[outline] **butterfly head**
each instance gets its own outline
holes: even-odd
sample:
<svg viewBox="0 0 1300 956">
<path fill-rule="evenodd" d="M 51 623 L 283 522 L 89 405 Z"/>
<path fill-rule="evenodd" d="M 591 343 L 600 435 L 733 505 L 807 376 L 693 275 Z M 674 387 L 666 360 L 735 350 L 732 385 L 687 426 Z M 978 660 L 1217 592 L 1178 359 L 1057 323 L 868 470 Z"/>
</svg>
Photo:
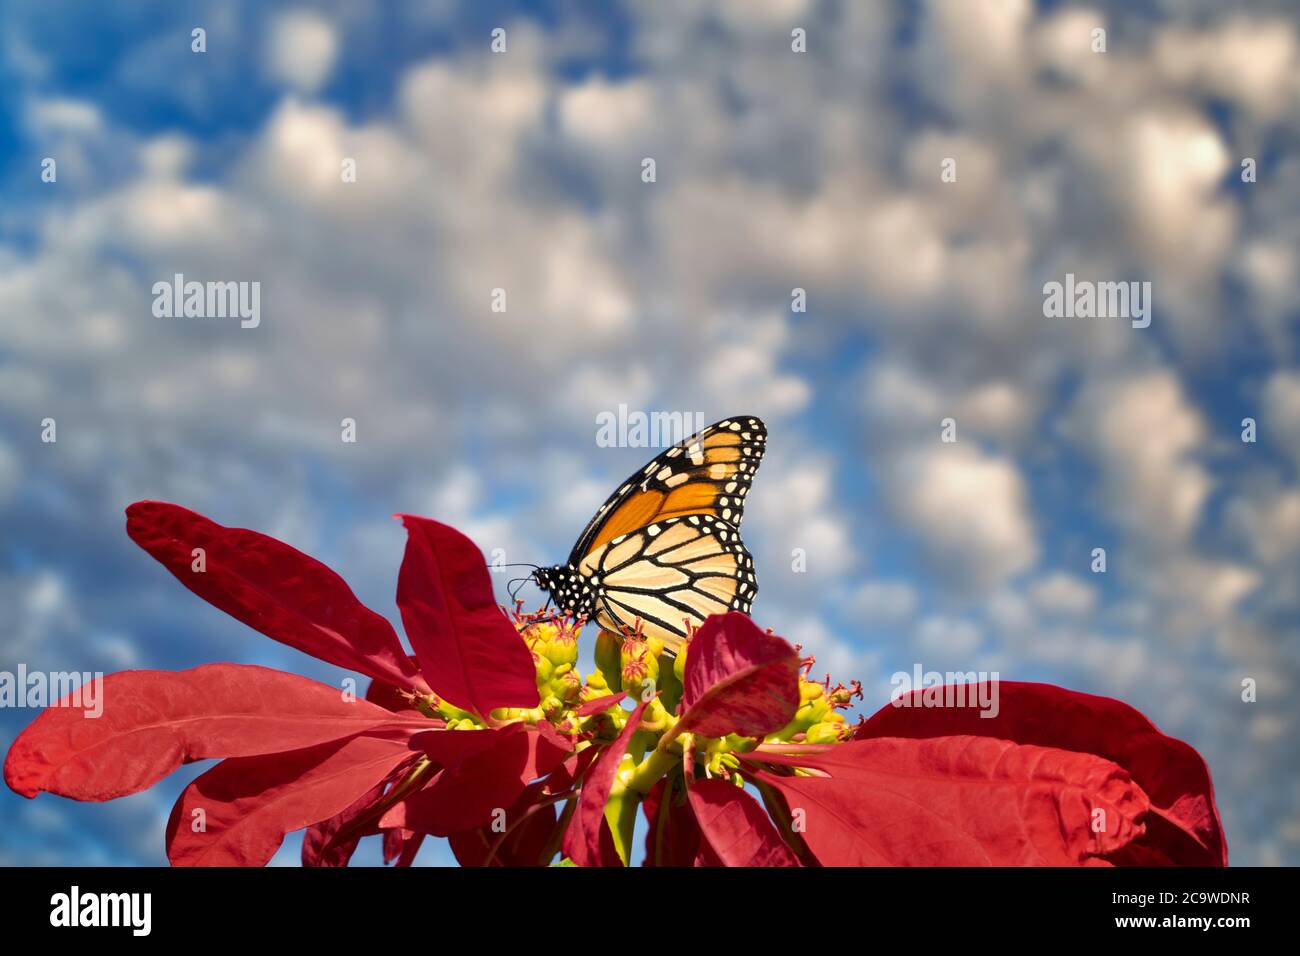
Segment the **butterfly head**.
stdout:
<svg viewBox="0 0 1300 956">
<path fill-rule="evenodd" d="M 555 579 L 554 575 L 558 568 L 551 568 L 539 567 L 532 573 L 531 577 L 534 583 L 544 592 L 551 592 L 554 586 Z"/>
<path fill-rule="evenodd" d="M 561 610 L 576 613 L 583 613 L 588 610 L 584 605 L 583 583 L 579 575 L 572 569 L 563 565 L 539 568 L 532 575 L 534 583 L 554 600 Z"/>
</svg>

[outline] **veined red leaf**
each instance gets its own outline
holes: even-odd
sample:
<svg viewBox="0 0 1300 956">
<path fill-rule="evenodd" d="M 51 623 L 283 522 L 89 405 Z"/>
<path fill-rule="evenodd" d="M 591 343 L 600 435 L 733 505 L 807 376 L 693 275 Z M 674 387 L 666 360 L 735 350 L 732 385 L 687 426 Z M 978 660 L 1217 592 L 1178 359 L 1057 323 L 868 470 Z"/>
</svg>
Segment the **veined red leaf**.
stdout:
<svg viewBox="0 0 1300 956">
<path fill-rule="evenodd" d="M 530 782 L 544 776 L 562 764 L 571 751 L 553 735 L 548 736 L 522 724 L 512 724 L 498 730 L 450 731 L 419 735 L 411 742 L 431 755 L 443 769 L 429 785 L 388 810 L 380 822 L 382 828 L 398 827 L 437 836 L 447 836 L 492 822 L 494 812 L 511 806 Z M 459 738 L 480 738 L 467 741 Z"/>
<path fill-rule="evenodd" d="M 571 789 L 582 781 L 593 763 L 604 750 L 599 747 L 589 747 L 571 755 L 548 776 L 548 788 L 553 793 Z"/>
<path fill-rule="evenodd" d="M 183 507 L 163 502 L 141 501 L 127 507 L 127 534 L 195 594 L 259 632 L 320 659 L 402 687 L 426 687 L 387 620 L 360 603 L 343 579 L 322 563 L 280 541 L 251 530 L 225 527 Z M 201 559 L 203 570 L 194 570 Z"/>
<path fill-rule="evenodd" d="M 6 756 L 4 778 L 13 791 L 30 798 L 42 790 L 79 800 L 107 800 L 146 789 L 184 763 L 215 757 L 243 757 L 301 749 L 352 735 L 401 718 L 362 699 L 345 700 L 341 690 L 297 675 L 257 666 L 225 663 L 205 665 L 186 671 L 128 671 L 107 675 L 101 686 L 102 715 L 92 718 L 81 708 L 59 705 L 45 709 L 17 738 Z"/>
<path fill-rule="evenodd" d="M 688 798 L 703 836 L 722 865 L 733 867 L 793 867 L 800 865 L 784 842 L 762 807 L 741 788 L 719 779 L 701 779 L 687 789 Z"/>
<path fill-rule="evenodd" d="M 798 681 L 799 660 L 794 648 L 781 638 L 761 631 L 745 614 L 730 612 L 709 617 L 694 635 L 688 647 L 682 700 L 683 716 L 678 733 L 688 731 L 712 738 L 733 733 L 760 738 L 788 724 L 800 704 Z"/>
<path fill-rule="evenodd" d="M 584 777 L 580 798 L 564 837 L 563 854 L 579 866 L 596 866 L 621 865 L 622 861 L 614 847 L 612 838 L 608 831 L 604 813 L 622 758 L 626 752 L 631 738 L 638 728 L 642 714 L 649 702 L 641 701 L 629 717 L 617 740 L 604 748 Z"/>
<path fill-rule="evenodd" d="M 761 771 L 759 778 L 782 793 L 807 845 L 824 866 L 901 865 L 1079 865 L 1101 862 L 1142 835 L 1141 817 L 1150 808 L 1147 796 L 1120 766 L 1096 756 L 981 737 L 962 736 L 923 739 L 879 738 L 847 742 L 818 753 L 780 754 L 754 752 L 743 760 L 808 768 L 826 776 L 785 776 Z"/>
<path fill-rule="evenodd" d="M 546 781 L 538 781 L 527 787 L 511 807 L 506 810 L 503 820 L 504 830 L 487 825 L 451 834 L 449 841 L 452 850 L 461 866 L 535 867 L 544 866 L 550 861 L 541 858 L 552 838 L 557 820 L 557 812 L 546 791 Z"/>
<path fill-rule="evenodd" d="M 340 835 L 356 826 L 357 822 L 376 809 L 386 791 L 386 781 L 382 781 L 344 810 L 329 819 L 311 825 L 305 831 L 302 844 L 301 859 L 303 867 L 346 867 L 364 833 L 358 829 L 340 840 Z"/>
<path fill-rule="evenodd" d="M 412 515 L 400 515 L 409 535 L 399 575 L 397 599 L 406 631 L 424 673 L 438 695 L 457 706 L 484 716 L 499 707 L 533 708 L 539 705 L 535 668 L 527 646 L 496 603 L 486 562 L 478 548 L 464 535 L 445 524 Z"/>
<path fill-rule="evenodd" d="M 642 807 L 647 824 L 645 867 L 689 867 L 694 865 L 700 850 L 702 838 L 699 825 L 683 791 L 685 782 L 680 774 L 674 773 L 661 779 L 653 786 L 643 802 Z"/>
<path fill-rule="evenodd" d="M 1174 865 L 1224 866 L 1227 862 L 1227 849 L 1207 765 L 1197 751 L 1187 743 L 1164 735 L 1138 710 L 1119 700 L 1076 692 L 1049 684 L 997 681 L 997 713 L 988 717 L 989 709 L 973 706 L 884 706 L 857 731 L 858 738 L 899 737 L 921 738 L 967 734 L 1001 738 L 1021 743 L 1094 754 L 1118 764 L 1127 771 L 1148 795 L 1154 813 L 1163 817 L 1169 826 L 1149 824 L 1140 844 Z M 907 698 L 923 704 L 926 692 L 939 701 L 958 699 L 948 696 L 949 687 L 916 691 Z M 962 689 L 968 694 L 983 689 L 979 700 L 992 700 L 988 686 L 967 685 Z"/>
<path fill-rule="evenodd" d="M 600 713 L 618 704 L 629 695 L 625 692 L 620 692 L 593 699 L 582 704 L 575 712 L 577 718 L 584 718 Z"/>
<path fill-rule="evenodd" d="M 348 808 L 412 756 L 403 733 L 384 735 L 364 735 L 287 753 L 227 759 L 197 778 L 183 791 L 173 809 L 167 830 L 168 858 L 174 866 L 262 866 L 268 862 L 282 843 L 285 834 L 332 817 Z"/>
<path fill-rule="evenodd" d="M 417 708 L 413 705 L 413 701 L 400 690 L 384 681 L 371 680 L 365 695 L 366 700 L 402 716 L 427 719 L 431 727 L 442 726 L 446 722 L 433 718 L 428 718 Z"/>
<path fill-rule="evenodd" d="M 417 853 L 425 839 L 425 834 L 401 829 L 384 830 L 383 845 L 383 856 L 384 862 L 402 868 L 411 866 Z"/>
<path fill-rule="evenodd" d="M 786 802 L 781 793 L 755 776 L 751 776 L 748 782 L 754 786 L 770 819 L 783 839 L 802 867 L 817 867 L 821 864 L 808 848 L 802 837 L 793 830 L 793 820 Z"/>
</svg>

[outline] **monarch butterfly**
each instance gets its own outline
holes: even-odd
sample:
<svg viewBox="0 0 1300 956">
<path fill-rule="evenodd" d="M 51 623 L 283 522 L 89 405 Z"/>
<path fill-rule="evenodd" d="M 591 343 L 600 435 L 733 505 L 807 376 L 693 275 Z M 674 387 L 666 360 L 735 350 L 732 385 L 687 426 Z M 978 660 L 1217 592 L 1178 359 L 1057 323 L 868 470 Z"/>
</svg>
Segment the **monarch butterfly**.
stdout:
<svg viewBox="0 0 1300 956">
<path fill-rule="evenodd" d="M 752 559 L 738 534 L 745 500 L 764 452 L 767 434 L 764 424 L 756 417 L 727 418 L 668 448 L 619 486 L 593 517 L 575 543 L 566 564 L 537 569 L 531 577 L 567 613 L 595 619 L 603 629 L 621 633 L 641 622 L 644 635 L 656 637 L 674 654 L 687 639 L 687 622 L 697 626 L 711 614 L 735 609 L 748 613 L 758 589 Z"/>
</svg>

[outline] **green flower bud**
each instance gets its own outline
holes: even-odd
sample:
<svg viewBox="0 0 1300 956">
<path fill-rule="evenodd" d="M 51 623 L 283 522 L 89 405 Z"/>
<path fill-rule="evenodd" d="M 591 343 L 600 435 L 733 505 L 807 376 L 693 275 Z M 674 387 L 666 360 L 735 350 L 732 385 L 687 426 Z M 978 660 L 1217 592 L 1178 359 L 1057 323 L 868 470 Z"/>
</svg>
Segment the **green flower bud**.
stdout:
<svg viewBox="0 0 1300 956">
<path fill-rule="evenodd" d="M 675 713 L 683 692 L 682 682 L 677 672 L 675 660 L 672 667 L 665 667 L 661 666 L 659 674 L 661 695 L 660 699 L 664 707 L 669 714 Z"/>
<path fill-rule="evenodd" d="M 825 744 L 836 743 L 846 738 L 848 729 L 841 719 L 837 721 L 831 719 L 811 726 L 806 732 L 805 742 L 812 744 Z M 840 715 L 834 714 L 830 717 L 839 717 Z"/>
<path fill-rule="evenodd" d="M 567 705 L 577 703 L 581 697 L 582 685 L 581 676 L 568 664 L 560 666 L 566 668 L 563 673 L 553 677 L 549 685 L 552 693 Z"/>
<path fill-rule="evenodd" d="M 689 644 L 683 644 L 678 650 L 673 663 L 673 672 L 679 684 L 684 685 L 684 674 L 687 654 L 689 648 Z"/>
<path fill-rule="evenodd" d="M 620 658 L 621 662 L 621 680 L 623 689 L 633 696 L 641 696 L 649 685 L 651 695 L 657 689 L 659 673 L 659 662 L 648 642 L 635 637 L 627 637 L 622 643 Z"/>
<path fill-rule="evenodd" d="M 566 664 L 571 666 L 576 663 L 578 655 L 577 635 L 575 631 L 569 628 L 563 628 L 558 630 L 550 642 L 546 652 L 548 659 L 558 667 Z"/>
<path fill-rule="evenodd" d="M 613 694 L 622 690 L 621 675 L 622 666 L 620 649 L 621 639 L 613 633 L 602 629 L 597 638 L 595 650 L 595 664 L 604 679 L 604 683 Z"/>
</svg>

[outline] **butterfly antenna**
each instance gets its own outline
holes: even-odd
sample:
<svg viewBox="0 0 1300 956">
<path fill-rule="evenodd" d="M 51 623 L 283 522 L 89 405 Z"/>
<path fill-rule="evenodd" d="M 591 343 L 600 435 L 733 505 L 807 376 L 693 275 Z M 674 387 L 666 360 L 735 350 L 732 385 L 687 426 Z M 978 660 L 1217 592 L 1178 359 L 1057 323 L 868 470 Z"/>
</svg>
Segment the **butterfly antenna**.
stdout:
<svg viewBox="0 0 1300 956">
<path fill-rule="evenodd" d="M 517 601 L 517 595 L 522 586 L 530 580 L 530 577 L 518 577 L 511 579 L 507 582 L 507 590 L 510 595 L 512 602 Z"/>
</svg>

